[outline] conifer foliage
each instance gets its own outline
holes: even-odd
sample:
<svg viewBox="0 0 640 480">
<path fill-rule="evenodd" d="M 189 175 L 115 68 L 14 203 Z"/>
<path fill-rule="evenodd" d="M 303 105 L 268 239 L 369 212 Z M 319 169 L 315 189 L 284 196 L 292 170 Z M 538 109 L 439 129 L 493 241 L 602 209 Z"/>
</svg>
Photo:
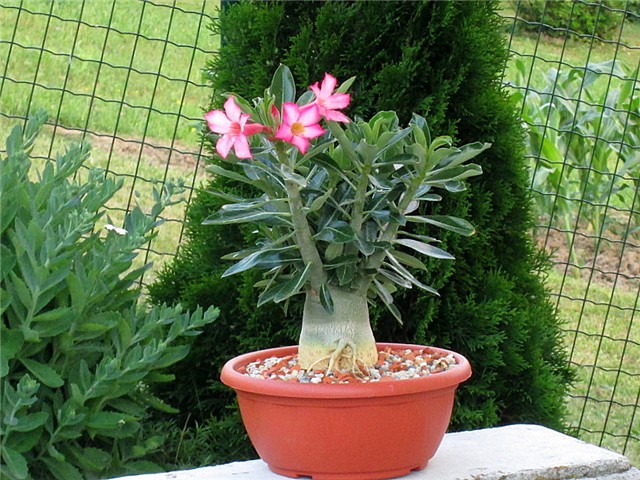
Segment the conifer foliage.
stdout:
<svg viewBox="0 0 640 480">
<path fill-rule="evenodd" d="M 479 140 L 493 144 L 480 162 L 485 174 L 470 181 L 468 191 L 441 202 L 442 211 L 468 219 L 479 232 L 472 238 L 460 239 L 456 234 L 444 235 L 443 248 L 455 255 L 455 262 L 432 262 L 421 280 L 439 290 L 440 298 L 412 289 L 394 296 L 405 323 L 398 324 L 383 307 L 371 310 L 377 339 L 436 345 L 459 351 L 469 358 L 476 373 L 460 390 L 452 424 L 453 429 L 468 429 L 515 422 L 536 422 L 556 428 L 562 428 L 563 398 L 572 376 L 561 344 L 559 321 L 542 282 L 547 260 L 537 252 L 530 236 L 531 220 L 520 125 L 501 87 L 501 74 L 508 57 L 497 2 L 459 2 L 417 1 L 413 2 L 242 2 L 229 5 L 215 25 L 224 40 L 218 56 L 207 66 L 214 93 L 235 92 L 247 98 L 261 95 L 280 62 L 289 65 L 302 91 L 328 71 L 341 80 L 357 76 L 351 90 L 354 102 L 349 114 L 365 117 L 380 109 L 394 109 L 405 123 L 414 111 L 426 117 L 434 135 L 449 135 L 461 143 Z M 191 354 L 177 370 L 180 385 L 172 388 L 171 401 L 191 410 L 197 397 L 201 415 L 225 416 L 232 397 L 218 384 L 216 375 L 225 360 L 243 351 L 295 343 L 302 299 L 292 302 L 286 313 L 273 304 L 254 309 L 258 293 L 252 286 L 259 278 L 254 272 L 223 279 L 219 276 L 230 264 L 219 258 L 251 240 L 251 229 L 200 225 L 223 202 L 202 191 L 189 207 L 187 239 L 175 261 L 165 268 L 150 293 L 155 302 L 179 302 L 186 307 L 217 305 L 221 311 L 219 321 L 195 341 Z M 215 177 L 210 182 L 229 191 L 243 187 Z M 214 107 L 219 107 L 224 98 L 217 94 Z"/>
</svg>

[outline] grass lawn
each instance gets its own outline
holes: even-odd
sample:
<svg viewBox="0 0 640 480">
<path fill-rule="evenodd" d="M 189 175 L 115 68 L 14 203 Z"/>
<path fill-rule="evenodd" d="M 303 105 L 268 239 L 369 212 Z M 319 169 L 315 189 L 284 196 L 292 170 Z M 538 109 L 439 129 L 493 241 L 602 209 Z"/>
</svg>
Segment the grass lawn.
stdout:
<svg viewBox="0 0 640 480">
<path fill-rule="evenodd" d="M 35 154 L 46 158 L 62 150 L 69 141 L 85 138 L 93 144 L 91 165 L 103 168 L 126 181 L 110 212 L 114 224 L 135 201 L 148 207 L 153 180 L 183 177 L 189 187 L 196 187 L 204 177 L 200 144 L 194 124 L 200 118 L 211 94 L 202 77 L 202 70 L 219 44 L 207 27 L 217 14 L 218 0 L 190 0 L 164 1 L 143 2 L 138 0 L 96 1 L 3 0 L 0 9 L 0 137 L 5 139 L 11 126 L 39 107 L 49 110 L 51 121 L 38 142 Z M 640 412 L 636 412 L 640 391 L 640 329 L 638 297 L 640 289 L 638 277 L 620 283 L 596 277 L 589 281 L 588 272 L 569 276 L 557 269 L 552 272 L 548 282 L 562 318 L 566 321 L 566 342 L 573 364 L 579 366 L 577 382 L 568 401 L 570 423 L 584 439 L 627 454 L 636 465 L 640 465 Z M 534 76 L 566 64 L 579 67 L 589 62 L 619 61 L 635 74 L 640 63 L 640 22 L 626 22 L 618 38 L 630 47 L 612 43 L 581 41 L 518 33 L 509 45 Z M 147 259 L 156 261 L 156 268 L 174 253 L 181 237 L 184 203 L 165 212 L 168 219 L 150 248 Z M 504 74 L 507 81 L 515 71 L 511 63 Z M 505 15 L 511 14 L 505 1 Z M 606 78 L 600 88 L 607 88 Z"/>
<path fill-rule="evenodd" d="M 640 339 L 639 294 L 640 282 L 590 282 L 585 272 L 582 277 L 567 275 L 560 269 L 554 269 L 549 278 L 549 286 L 557 303 L 559 315 L 565 322 L 567 350 L 571 352 L 570 362 L 576 367 L 577 377 L 572 396 L 568 400 L 569 413 L 568 422 L 579 434 L 582 439 L 619 452 L 624 452 L 636 465 L 640 465 L 640 413 L 637 408 L 640 392 Z M 630 440 L 627 436 L 633 436 L 636 440 Z"/>
<path fill-rule="evenodd" d="M 3 0 L 0 11 L 0 69 L 4 78 L 0 98 L 0 110 L 4 115 L 24 117 L 33 108 L 46 108 L 62 126 L 126 137 L 192 141 L 193 129 L 190 119 L 199 117 L 208 100 L 207 89 L 203 85 L 202 70 L 219 43 L 208 29 L 211 19 L 217 15 L 217 1 L 199 0 L 179 0 L 175 8 L 156 2 L 150 3 L 133 0 L 82 2 L 54 2 L 42 0 Z"/>
</svg>

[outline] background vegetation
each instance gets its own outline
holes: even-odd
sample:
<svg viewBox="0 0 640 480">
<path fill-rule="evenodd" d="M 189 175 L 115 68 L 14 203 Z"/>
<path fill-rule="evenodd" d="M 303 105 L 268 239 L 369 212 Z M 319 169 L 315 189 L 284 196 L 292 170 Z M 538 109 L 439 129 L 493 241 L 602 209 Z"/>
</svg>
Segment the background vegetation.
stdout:
<svg viewBox="0 0 640 480">
<path fill-rule="evenodd" d="M 33 152 L 35 166 L 41 166 L 53 152 L 61 151 L 70 138 L 89 138 L 94 148 L 89 164 L 106 167 L 110 175 L 124 180 L 124 186 L 109 206 L 109 213 L 118 220 L 136 200 L 149 207 L 151 180 L 182 176 L 187 178 L 187 199 L 205 176 L 195 120 L 199 119 L 211 93 L 200 72 L 218 46 L 218 38 L 206 28 L 216 14 L 217 2 L 198 0 L 93 2 L 51 2 L 43 0 L 4 0 L 0 9 L 0 137 L 5 137 L 16 120 L 23 120 L 28 112 L 47 105 L 52 116 Z M 549 272 L 549 289 L 564 324 L 564 338 L 579 377 L 568 397 L 568 424 L 584 439 L 627 454 L 636 464 L 640 462 L 640 416 L 638 412 L 640 341 L 637 318 L 640 281 L 637 234 L 620 236 L 637 227 L 638 205 L 616 201 L 602 210 L 608 226 L 595 250 L 597 234 L 574 221 L 568 233 L 550 221 L 552 211 L 540 216 L 535 225 L 539 244 L 552 253 L 556 268 Z M 546 76 L 552 68 L 562 71 L 613 60 L 626 71 L 633 86 L 631 97 L 638 100 L 637 68 L 640 61 L 640 27 L 638 1 L 608 2 L 617 22 L 604 41 L 575 35 L 559 24 L 560 34 L 552 37 L 538 24 L 526 30 L 518 2 L 502 2 L 500 6 L 506 19 L 504 32 L 512 57 L 505 66 L 504 81 L 529 98 L 549 84 Z M 184 421 L 173 420 L 157 426 L 158 431 L 168 431 L 175 442 L 168 443 L 160 460 L 183 467 L 212 462 L 215 456 L 238 459 L 242 442 L 231 444 L 226 430 L 236 439 L 241 432 L 233 422 L 220 423 L 216 418 L 201 422 L 198 429 L 183 430 Z M 149 283 L 162 263 L 171 259 L 181 239 L 184 204 L 169 207 L 162 215 L 168 219 L 142 256 L 155 261 L 154 269 L 146 272 L 142 283 Z M 587 90 L 595 100 L 626 82 L 606 69 L 589 88 L 574 88 L 573 101 L 587 107 Z M 81 114 L 56 115 L 75 101 Z M 535 168 L 538 152 L 528 149 L 525 153 Z M 523 62 L 525 74 L 519 81 L 517 61 Z M 577 188 L 574 209 L 584 204 Z M 282 338 L 279 332 L 265 331 L 265 337 Z M 560 198 L 550 186 L 546 198 Z M 536 121 L 539 139 L 545 126 Z M 637 197 L 637 186 L 626 190 Z M 610 172 L 617 172 L 615 163 L 608 166 Z M 141 193 L 138 199 L 130 193 L 135 189 Z M 214 255 L 202 261 L 214 262 Z"/>
</svg>

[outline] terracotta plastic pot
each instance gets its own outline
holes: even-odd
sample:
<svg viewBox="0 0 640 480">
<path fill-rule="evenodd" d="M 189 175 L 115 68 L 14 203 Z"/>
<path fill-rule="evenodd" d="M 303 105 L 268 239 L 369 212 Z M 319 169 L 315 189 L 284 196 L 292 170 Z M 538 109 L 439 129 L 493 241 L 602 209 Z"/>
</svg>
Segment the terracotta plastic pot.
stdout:
<svg viewBox="0 0 640 480">
<path fill-rule="evenodd" d="M 471 376 L 470 363 L 461 355 L 447 350 L 431 347 L 437 351 L 454 354 L 459 365 L 447 371 L 420 378 L 387 382 L 375 382 L 356 384 L 314 384 L 265 380 L 247 376 L 238 372 L 250 362 L 269 357 L 296 354 L 297 346 L 258 351 L 236 357 L 223 366 L 221 380 L 236 391 L 245 428 L 256 450 L 272 471 L 290 477 L 310 476 L 315 480 L 369 480 L 393 478 L 424 468 L 436 452 L 448 427 L 457 386 Z M 426 348 L 416 345 L 379 343 L 378 348 Z"/>
</svg>

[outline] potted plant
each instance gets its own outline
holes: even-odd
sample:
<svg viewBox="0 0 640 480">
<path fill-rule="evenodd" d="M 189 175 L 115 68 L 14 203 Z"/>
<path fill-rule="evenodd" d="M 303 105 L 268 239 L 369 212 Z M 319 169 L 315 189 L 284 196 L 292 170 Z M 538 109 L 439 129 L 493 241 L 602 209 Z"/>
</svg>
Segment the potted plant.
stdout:
<svg viewBox="0 0 640 480">
<path fill-rule="evenodd" d="M 204 115 L 220 157 L 237 165 L 231 170 L 214 163 L 210 171 L 247 185 L 247 195 L 212 192 L 230 202 L 204 221 L 209 224 L 253 223 L 257 240 L 256 245 L 224 257 L 236 261 L 223 276 L 254 268 L 265 270 L 258 306 L 271 301 L 286 305 L 293 296 L 304 293 L 305 299 L 299 345 L 244 354 L 229 361 L 222 370 L 222 381 L 236 390 L 243 420 L 255 448 L 273 471 L 290 476 L 310 476 L 316 479 L 361 479 L 392 478 L 424 467 L 436 451 L 448 426 L 456 387 L 471 375 L 470 365 L 462 355 L 442 349 L 413 345 L 376 344 L 369 320 L 368 303 L 379 299 L 400 322 L 401 314 L 392 302 L 396 288 L 419 288 L 436 295 L 437 291 L 417 280 L 410 270 L 426 268 L 419 254 L 451 261 L 454 257 L 437 246 L 438 239 L 414 234 L 406 227 L 412 223 L 422 223 L 470 236 L 475 230 L 464 218 L 421 213 L 420 204 L 442 200 L 437 191 L 458 192 L 465 189 L 463 179 L 481 174 L 480 166 L 468 162 L 491 145 L 480 142 L 453 148 L 450 137 L 432 137 L 425 119 L 415 114 L 407 127 L 402 128 L 394 111 L 381 111 L 368 121 L 348 118 L 343 111 L 349 104 L 351 79 L 339 85 L 329 73 L 298 98 L 290 69 L 281 64 L 264 96 L 249 102 L 235 95 L 228 95 L 223 110 L 214 110 Z"/>
</svg>

